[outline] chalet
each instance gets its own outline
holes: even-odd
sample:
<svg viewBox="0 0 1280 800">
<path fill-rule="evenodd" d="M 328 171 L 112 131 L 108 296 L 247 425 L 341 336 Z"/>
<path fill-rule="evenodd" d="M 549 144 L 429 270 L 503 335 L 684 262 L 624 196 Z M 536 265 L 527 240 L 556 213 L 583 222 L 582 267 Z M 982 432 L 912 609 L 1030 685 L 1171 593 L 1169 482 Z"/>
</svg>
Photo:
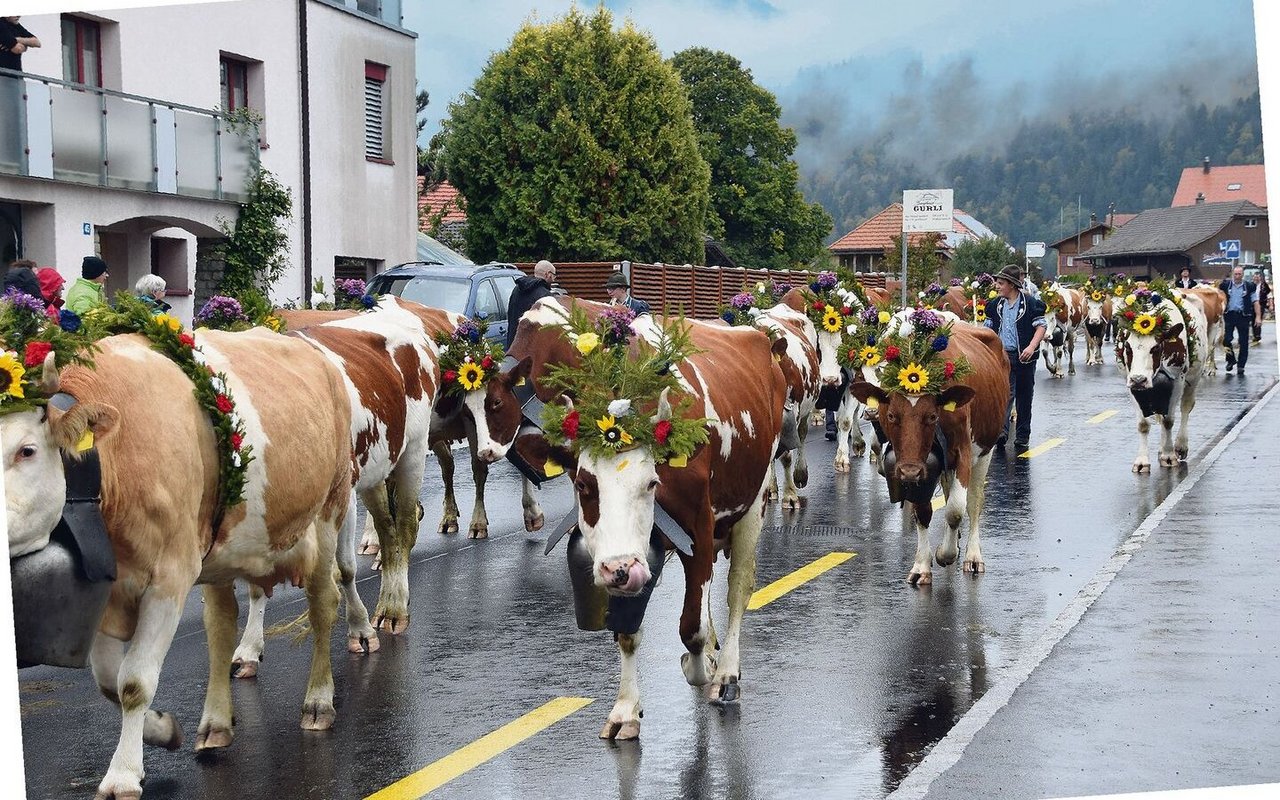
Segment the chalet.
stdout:
<svg viewBox="0 0 1280 800">
<path fill-rule="evenodd" d="M 1203 203 L 1237 202 L 1246 200 L 1261 208 L 1267 207 L 1264 165 L 1260 164 L 1235 166 L 1211 166 L 1210 159 L 1206 156 L 1201 166 L 1187 168 L 1183 170 L 1171 204 L 1172 207 L 1188 206 Z"/>
<path fill-rule="evenodd" d="M 1124 214 L 1112 213 L 1103 221 L 1098 220 L 1096 214 L 1091 213 L 1089 225 L 1077 233 L 1049 245 L 1057 254 L 1057 275 L 1074 274 L 1092 275 L 1092 264 L 1086 260 L 1079 260 L 1078 256 L 1081 251 L 1100 244 L 1118 228 L 1136 217 L 1136 214 Z"/>
<path fill-rule="evenodd" d="M 839 265 L 859 273 L 880 272 L 883 268 L 886 250 L 893 246 L 894 237 L 901 236 L 903 215 L 901 203 L 894 202 L 864 222 L 829 246 L 828 250 L 838 258 Z M 943 273 L 947 272 L 945 263 L 950 260 L 952 251 L 963 241 L 997 236 L 989 228 L 961 210 L 957 209 L 953 211 L 953 224 L 952 231 L 943 235 L 938 247 L 938 252 L 944 263 Z M 925 234 L 909 233 L 909 243 L 917 242 Z"/>
</svg>

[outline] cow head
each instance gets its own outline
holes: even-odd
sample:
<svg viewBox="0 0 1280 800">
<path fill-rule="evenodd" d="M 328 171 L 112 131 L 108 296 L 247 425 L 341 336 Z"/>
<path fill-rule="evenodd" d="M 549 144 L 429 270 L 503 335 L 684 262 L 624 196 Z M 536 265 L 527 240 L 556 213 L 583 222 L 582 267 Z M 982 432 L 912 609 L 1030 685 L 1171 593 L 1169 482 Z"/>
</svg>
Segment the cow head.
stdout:
<svg viewBox="0 0 1280 800">
<path fill-rule="evenodd" d="M 1181 368 L 1186 365 L 1187 347 L 1183 322 L 1165 326 L 1159 334 L 1153 335 L 1140 334 L 1133 330 L 1127 331 L 1122 342 L 1117 342 L 1117 355 L 1131 391 L 1140 391 L 1152 388 L 1156 372 L 1165 364 Z"/>
<path fill-rule="evenodd" d="M 483 389 L 466 392 L 463 401 L 464 412 L 472 421 L 476 437 L 475 454 L 483 462 L 494 463 L 505 457 L 516 437 L 523 419 L 521 404 L 515 393 L 516 387 L 524 383 L 529 377 L 533 361 L 532 357 L 525 357 L 509 370 L 500 372 L 486 380 Z"/>
<path fill-rule="evenodd" d="M 975 394 L 974 389 L 962 384 L 954 384 L 937 395 L 925 394 L 909 396 L 901 392 L 890 392 L 873 383 L 860 381 L 851 385 L 850 392 L 862 402 L 877 411 L 879 423 L 897 455 L 895 479 L 907 483 L 917 483 L 925 480 L 927 475 L 926 462 L 934 441 L 937 428 L 943 414 L 955 413 L 972 401 Z"/>
<path fill-rule="evenodd" d="M 90 431 L 96 444 L 109 436 L 118 422 L 118 412 L 110 406 L 83 402 L 75 404 L 66 413 L 47 407 L 0 415 L 0 454 L 3 458 L 10 559 L 40 550 L 46 545 L 61 516 L 66 497 L 66 480 L 62 458 L 63 452 L 76 459 Z M 50 352 L 44 364 L 42 391 L 52 396 L 59 389 L 54 354 Z"/>
</svg>

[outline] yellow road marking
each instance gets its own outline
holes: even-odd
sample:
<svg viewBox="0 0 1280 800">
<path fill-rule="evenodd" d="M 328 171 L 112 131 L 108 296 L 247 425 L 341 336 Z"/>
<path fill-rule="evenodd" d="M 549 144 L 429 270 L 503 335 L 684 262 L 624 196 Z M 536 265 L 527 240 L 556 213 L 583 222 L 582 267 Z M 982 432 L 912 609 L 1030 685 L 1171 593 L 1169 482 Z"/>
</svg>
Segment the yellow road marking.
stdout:
<svg viewBox="0 0 1280 800">
<path fill-rule="evenodd" d="M 833 552 L 754 592 L 748 604 L 748 610 L 756 610 L 774 601 L 812 579 L 856 556 L 854 552 Z"/>
<path fill-rule="evenodd" d="M 417 800 L 595 701 L 591 698 L 559 697 L 400 780 L 368 796 L 364 800 Z"/>
<path fill-rule="evenodd" d="M 1052 438 L 1042 444 L 1023 453 L 1018 457 L 1025 458 L 1033 458 L 1046 452 L 1065 442 L 1065 438 Z"/>
<path fill-rule="evenodd" d="M 1118 413 L 1117 410 L 1112 409 L 1100 413 L 1091 418 L 1087 422 L 1087 424 L 1098 424 L 1108 419 Z"/>
<path fill-rule="evenodd" d="M 942 495 L 936 496 L 932 499 L 932 507 L 934 511 L 941 510 L 945 506 L 946 502 L 945 498 Z"/>
</svg>

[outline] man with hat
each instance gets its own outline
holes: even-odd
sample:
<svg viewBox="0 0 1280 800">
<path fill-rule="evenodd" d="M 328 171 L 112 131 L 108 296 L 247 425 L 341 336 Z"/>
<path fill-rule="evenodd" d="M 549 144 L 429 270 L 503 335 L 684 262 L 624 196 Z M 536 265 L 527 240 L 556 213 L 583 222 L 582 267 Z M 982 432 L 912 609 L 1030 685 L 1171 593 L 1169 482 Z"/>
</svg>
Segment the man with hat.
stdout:
<svg viewBox="0 0 1280 800">
<path fill-rule="evenodd" d="M 629 289 L 629 283 L 625 275 L 620 271 L 614 271 L 609 277 L 604 285 L 609 294 L 611 305 L 622 305 L 628 307 L 637 316 L 651 313 L 650 307 L 646 302 L 630 296 Z"/>
<path fill-rule="evenodd" d="M 1009 381 L 1010 395 L 1003 431 L 996 444 L 1003 448 L 1008 438 L 1011 412 L 1016 409 L 1015 447 L 1024 451 L 1029 445 L 1037 353 L 1046 330 L 1046 305 L 1020 288 L 1022 284 L 1022 273 L 1017 265 L 1007 265 L 994 277 L 998 296 L 987 301 L 985 325 L 999 335 L 1010 363 Z"/>
<path fill-rule="evenodd" d="M 82 276 L 75 281 L 67 292 L 65 307 L 79 315 L 83 315 L 95 307 L 108 307 L 104 287 L 109 277 L 108 266 L 104 260 L 96 256 L 85 256 L 82 263 Z"/>
</svg>

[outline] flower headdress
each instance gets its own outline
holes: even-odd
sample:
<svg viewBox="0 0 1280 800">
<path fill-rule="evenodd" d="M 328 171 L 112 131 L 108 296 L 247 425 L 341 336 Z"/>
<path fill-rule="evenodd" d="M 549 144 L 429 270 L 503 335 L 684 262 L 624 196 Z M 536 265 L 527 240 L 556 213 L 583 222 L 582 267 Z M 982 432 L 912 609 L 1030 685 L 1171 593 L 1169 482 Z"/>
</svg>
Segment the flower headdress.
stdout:
<svg viewBox="0 0 1280 800">
<path fill-rule="evenodd" d="M 1161 337 L 1174 325 L 1182 323 L 1186 332 L 1193 366 L 1197 356 L 1193 347 L 1195 326 L 1184 306 L 1182 298 L 1163 281 L 1158 279 L 1148 287 L 1138 287 L 1120 300 L 1121 305 L 1116 317 L 1121 330 L 1139 335 Z M 1177 310 L 1176 318 L 1164 304 L 1165 299 L 1171 301 Z"/>
<path fill-rule="evenodd" d="M 865 292 L 859 283 L 854 282 L 852 290 L 843 286 L 834 272 L 822 272 L 815 281 L 811 282 L 804 295 L 807 307 L 805 311 L 819 332 L 838 333 L 844 332 L 852 320 L 848 319 L 866 307 L 868 303 Z"/>
<path fill-rule="evenodd" d="M 883 359 L 884 354 L 882 339 L 893 315 L 891 305 L 886 302 L 876 306 L 868 306 L 857 314 L 854 330 L 846 336 L 837 354 L 837 359 L 840 365 L 854 371 L 861 370 L 865 366 L 875 368 Z"/>
<path fill-rule="evenodd" d="M 706 419 L 688 419 L 682 413 L 692 402 L 679 385 L 673 366 L 697 352 L 690 341 L 688 327 L 681 321 L 666 321 L 656 346 L 641 339 L 631 342 L 633 333 L 626 315 L 604 313 L 593 324 L 581 308 L 574 306 L 563 332 L 582 356 L 577 364 L 559 364 L 550 368 L 546 384 L 575 398 L 573 406 L 550 404 L 544 409 L 543 427 L 549 442 L 580 452 L 607 455 L 636 448 L 646 448 L 657 462 L 681 467 L 699 444 L 707 442 Z M 653 416 L 670 395 L 680 398 L 668 407 L 670 414 Z"/>
<path fill-rule="evenodd" d="M 926 394 L 941 394 L 947 382 L 961 379 L 972 373 L 973 369 L 966 358 L 945 359 L 941 354 L 949 344 L 953 323 L 946 321 L 942 315 L 932 310 L 922 309 L 914 312 L 909 318 L 911 333 L 907 336 L 897 331 L 884 337 L 883 360 L 877 372 L 881 388 L 914 396 Z"/>
<path fill-rule="evenodd" d="M 1047 281 L 1041 286 L 1041 300 L 1045 305 L 1047 310 L 1054 311 L 1063 307 L 1064 302 L 1059 292 L 1052 288 L 1053 284 Z"/>
<path fill-rule="evenodd" d="M 929 309 L 933 309 L 937 307 L 941 300 L 946 294 L 947 288 L 934 281 L 924 290 L 919 293 L 918 296 L 922 306 Z"/>
<path fill-rule="evenodd" d="M 484 321 L 476 322 L 464 319 L 451 333 L 438 332 L 435 336 L 435 341 L 440 348 L 439 359 L 444 392 L 464 392 L 482 389 L 485 382 L 503 358 L 503 348 L 500 344 L 485 337 L 487 325 Z"/>
<path fill-rule="evenodd" d="M 22 292 L 15 287 L 0 295 L 0 414 L 30 410 L 46 405 L 48 398 L 43 391 L 44 367 L 48 355 L 53 352 L 55 368 L 60 369 L 71 364 L 92 365 L 93 340 L 76 314 L 69 310 L 61 310 L 56 321 L 47 315 L 45 302 Z"/>
<path fill-rule="evenodd" d="M 247 330 L 257 325 L 262 325 L 276 332 L 283 332 L 284 322 L 279 316 L 275 315 L 266 300 L 262 299 L 255 303 L 244 301 L 235 297 L 214 294 L 195 315 L 193 321 L 196 328 L 205 328 L 230 331 L 240 331 Z"/>
<path fill-rule="evenodd" d="M 988 300 L 996 298 L 998 294 L 995 288 L 995 278 L 989 273 L 983 272 L 972 277 L 964 287 L 969 315 L 974 322 L 983 323 L 986 319 L 986 304 Z"/>
</svg>

